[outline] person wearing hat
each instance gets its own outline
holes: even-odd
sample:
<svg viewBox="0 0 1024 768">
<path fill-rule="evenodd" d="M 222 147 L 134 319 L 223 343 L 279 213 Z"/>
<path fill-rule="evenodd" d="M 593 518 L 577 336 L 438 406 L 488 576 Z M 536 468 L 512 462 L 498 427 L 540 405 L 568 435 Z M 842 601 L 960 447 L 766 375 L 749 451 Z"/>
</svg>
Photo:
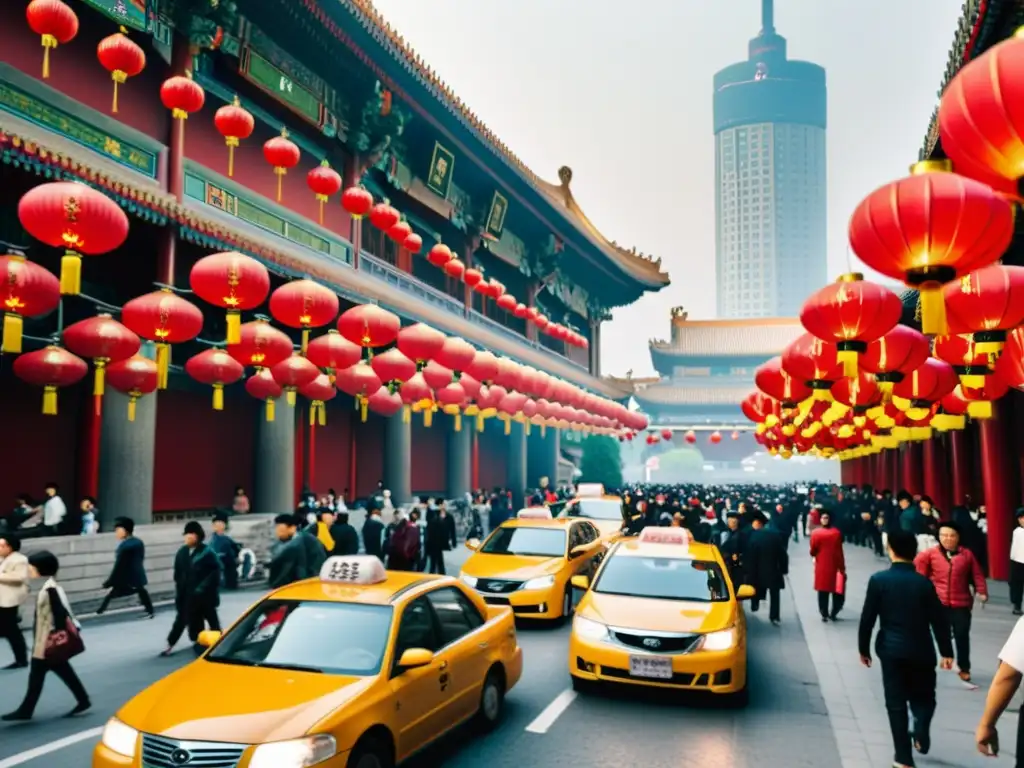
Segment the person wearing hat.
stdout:
<svg viewBox="0 0 1024 768">
<path fill-rule="evenodd" d="M 757 613 L 760 601 L 768 597 L 769 601 L 769 619 L 774 626 L 780 624 L 780 591 L 785 585 L 785 576 L 788 572 L 788 555 L 786 549 L 786 538 L 775 529 L 766 526 L 767 517 L 759 511 L 753 511 L 751 521 L 752 530 L 749 536 L 744 554 L 744 564 L 745 582 L 750 584 L 755 588 L 757 595 L 751 600 L 751 610 Z"/>
<path fill-rule="evenodd" d="M 208 625 L 211 630 L 219 631 L 221 626 L 217 612 L 221 574 L 221 564 L 216 552 L 205 543 L 205 531 L 198 521 L 188 521 L 183 530 L 184 544 L 177 552 L 174 563 L 175 600 L 176 616 L 167 639 L 167 646 L 160 656 L 169 656 L 186 628 L 196 656 L 200 655 L 203 649 L 198 644 L 198 635 Z"/>
</svg>

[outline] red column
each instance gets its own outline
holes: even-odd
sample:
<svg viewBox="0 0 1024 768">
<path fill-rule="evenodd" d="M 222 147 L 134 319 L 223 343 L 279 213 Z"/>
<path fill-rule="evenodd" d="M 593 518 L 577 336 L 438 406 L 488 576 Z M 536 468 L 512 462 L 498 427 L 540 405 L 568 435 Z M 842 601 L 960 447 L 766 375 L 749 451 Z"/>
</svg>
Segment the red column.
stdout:
<svg viewBox="0 0 1024 768">
<path fill-rule="evenodd" d="M 888 490 L 892 491 L 894 495 L 900 490 L 901 486 L 900 475 L 901 475 L 900 452 L 898 449 L 890 449 L 886 451 L 887 465 L 887 475 L 889 482 Z"/>
<path fill-rule="evenodd" d="M 943 514 L 945 519 L 950 519 L 952 510 L 950 505 L 949 484 L 949 475 L 946 459 L 946 451 L 940 440 L 940 436 L 937 434 L 922 444 L 923 460 L 923 483 L 924 493 L 932 498 L 934 506 L 938 508 Z"/>
<path fill-rule="evenodd" d="M 913 441 L 902 444 L 900 451 L 902 460 L 901 475 L 901 489 L 906 490 L 912 494 L 922 493 L 923 484 L 922 461 L 922 447 L 920 442 Z"/>
<path fill-rule="evenodd" d="M 358 497 L 357 481 L 358 479 L 358 456 L 356 436 L 356 432 L 359 421 L 359 409 L 352 409 L 351 413 L 349 429 L 349 453 L 348 484 L 352 502 Z"/>
<path fill-rule="evenodd" d="M 94 396 L 90 387 L 82 414 L 82 419 L 79 431 L 77 485 L 77 495 L 96 498 L 98 494 L 101 437 L 102 431 L 102 396 Z"/>
<path fill-rule="evenodd" d="M 1008 453 L 1009 445 L 1006 422 L 1000 417 L 1003 403 L 996 403 L 994 417 L 979 422 L 979 442 L 982 473 L 982 481 L 988 524 L 988 548 L 990 577 L 999 580 L 1007 580 L 1009 573 L 1009 556 L 1016 492 Z"/>
<path fill-rule="evenodd" d="M 308 447 L 305 464 L 305 469 L 310 489 L 316 489 L 316 437 L 316 426 L 312 424 L 307 424 L 306 429 L 308 436 Z"/>
<path fill-rule="evenodd" d="M 841 469 L 841 485 L 848 485 L 851 483 L 852 471 L 852 460 L 850 459 L 840 461 Z"/>
<path fill-rule="evenodd" d="M 952 494 L 951 498 L 952 506 L 965 505 L 970 494 L 970 463 L 967 455 L 966 434 L 961 430 L 953 430 L 947 433 L 949 444 L 949 463 Z"/>
</svg>

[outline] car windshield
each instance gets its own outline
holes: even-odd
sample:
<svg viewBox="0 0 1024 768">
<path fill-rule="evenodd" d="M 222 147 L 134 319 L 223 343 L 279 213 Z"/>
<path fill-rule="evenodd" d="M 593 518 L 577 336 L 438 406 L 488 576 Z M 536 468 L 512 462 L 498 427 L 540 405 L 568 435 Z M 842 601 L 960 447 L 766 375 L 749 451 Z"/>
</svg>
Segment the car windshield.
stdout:
<svg viewBox="0 0 1024 768">
<path fill-rule="evenodd" d="M 567 506 L 564 515 L 569 516 L 581 517 L 594 520 L 623 522 L 622 502 L 612 499 L 580 499 Z"/>
<path fill-rule="evenodd" d="M 391 607 L 317 601 L 291 601 L 267 600 L 255 607 L 221 639 L 205 658 L 210 662 L 305 671 L 323 674 L 369 676 L 379 673 L 387 645 L 393 612 Z M 317 642 L 310 638 L 320 638 L 326 642 Z"/>
<path fill-rule="evenodd" d="M 713 562 L 679 558 L 624 556 L 613 556 L 606 562 L 593 587 L 594 592 L 614 595 L 697 602 L 720 602 L 729 600 L 729 591 L 719 566 Z"/>
<path fill-rule="evenodd" d="M 491 554 L 500 554 L 547 557 L 560 557 L 565 554 L 566 544 L 566 532 L 559 528 L 537 528 L 518 526 L 514 527 L 499 527 L 481 547 L 481 552 Z"/>
</svg>

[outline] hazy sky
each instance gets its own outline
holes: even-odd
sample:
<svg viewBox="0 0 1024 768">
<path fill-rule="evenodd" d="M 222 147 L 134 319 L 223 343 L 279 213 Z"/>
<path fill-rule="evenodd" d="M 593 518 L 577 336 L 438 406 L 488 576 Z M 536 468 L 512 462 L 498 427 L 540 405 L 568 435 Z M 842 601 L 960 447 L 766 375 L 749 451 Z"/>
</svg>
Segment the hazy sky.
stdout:
<svg viewBox="0 0 1024 768">
<path fill-rule="evenodd" d="M 694 318 L 714 317 L 714 138 L 712 130 L 712 77 L 718 69 L 747 57 L 747 42 L 759 32 L 761 0 L 373 0 L 380 11 L 500 138 L 539 175 L 555 182 L 560 165 L 573 168 L 573 193 L 587 214 L 609 239 L 661 257 L 672 278 L 672 286 L 614 314 L 614 321 L 603 326 L 603 372 L 619 375 L 632 368 L 638 375 L 652 371 L 646 339 L 668 337 L 668 309 L 682 304 Z M 775 27 L 788 41 L 789 57 L 816 62 L 826 68 L 828 87 L 828 259 L 830 276 L 847 270 L 846 225 L 853 208 L 870 190 L 904 174 L 916 157 L 933 111 L 963 0 L 775 0 Z"/>
</svg>

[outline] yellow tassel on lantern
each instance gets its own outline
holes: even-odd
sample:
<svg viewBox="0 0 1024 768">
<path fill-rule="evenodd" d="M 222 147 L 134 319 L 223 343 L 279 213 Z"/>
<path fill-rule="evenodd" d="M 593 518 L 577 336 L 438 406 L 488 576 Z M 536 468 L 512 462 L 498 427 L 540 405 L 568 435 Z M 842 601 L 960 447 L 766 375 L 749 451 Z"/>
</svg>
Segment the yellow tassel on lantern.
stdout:
<svg viewBox="0 0 1024 768">
<path fill-rule="evenodd" d="M 906 414 L 912 421 L 919 421 L 927 417 L 930 411 L 930 408 L 925 408 L 911 407 L 906 410 Z"/>
<path fill-rule="evenodd" d="M 883 402 L 891 402 L 895 383 L 891 381 L 883 381 L 878 383 L 879 390 L 881 391 L 883 398 Z"/>
<path fill-rule="evenodd" d="M 362 396 L 359 397 L 359 403 L 361 420 L 364 424 L 367 420 L 368 414 L 368 402 L 366 398 Z"/>
<path fill-rule="evenodd" d="M 485 426 L 485 420 L 482 414 L 478 414 L 476 417 L 476 426 L 477 432 L 483 433 Z"/>
<path fill-rule="evenodd" d="M 814 389 L 812 399 L 816 401 L 833 402 L 833 397 L 829 389 Z"/>
<path fill-rule="evenodd" d="M 531 433 L 531 424 L 528 420 L 524 424 L 525 433 L 528 437 Z"/>
<path fill-rule="evenodd" d="M 44 388 L 42 408 L 43 415 L 57 415 L 58 411 L 58 391 L 56 386 L 46 386 Z"/>
<path fill-rule="evenodd" d="M 217 411 L 222 411 L 224 408 L 224 387 L 223 383 L 215 383 L 213 386 L 213 409 Z"/>
<path fill-rule="evenodd" d="M 911 439 L 917 441 L 929 440 L 932 436 L 932 429 L 929 427 L 911 427 Z"/>
<path fill-rule="evenodd" d="M 51 49 L 55 49 L 58 45 L 58 41 L 56 37 L 50 34 L 43 34 L 41 37 L 41 43 L 44 50 L 44 54 L 42 70 L 42 79 L 48 79 L 50 75 L 50 53 Z"/>
<path fill-rule="evenodd" d="M 68 250 L 62 258 L 61 264 L 60 283 L 60 291 L 62 295 L 78 295 L 81 291 L 81 256 L 74 251 Z"/>
<path fill-rule="evenodd" d="M 892 428 L 891 433 L 892 437 L 893 437 L 900 441 L 910 440 L 911 434 L 910 428 L 902 426 L 897 426 Z"/>
<path fill-rule="evenodd" d="M 319 224 L 322 226 L 324 223 L 324 206 L 329 198 L 325 195 L 320 194 L 316 194 L 315 197 L 319 204 Z"/>
<path fill-rule="evenodd" d="M 402 423 L 409 423 L 411 420 L 411 408 L 408 404 L 402 407 Z"/>
<path fill-rule="evenodd" d="M 287 168 L 280 166 L 275 166 L 274 172 L 277 176 L 277 196 L 276 198 L 277 202 L 282 202 L 283 179 L 287 172 Z"/>
<path fill-rule="evenodd" d="M 502 420 L 504 423 L 504 434 L 507 436 L 511 434 L 511 420 L 507 416 L 503 416 Z"/>
<path fill-rule="evenodd" d="M 461 431 L 461 425 L 462 419 L 461 414 L 458 412 L 454 414 L 454 429 L 457 433 Z"/>
<path fill-rule="evenodd" d="M 130 394 L 127 410 L 127 417 L 129 422 L 134 422 L 136 418 L 137 402 L 140 394 L 133 390 Z"/>
<path fill-rule="evenodd" d="M 274 398 L 267 398 L 265 402 L 265 418 L 267 422 L 274 422 L 275 418 L 276 404 Z"/>
<path fill-rule="evenodd" d="M 778 424 L 779 420 L 775 414 L 769 414 L 765 419 L 764 425 L 769 428 L 773 427 Z"/>
<path fill-rule="evenodd" d="M 542 423 L 540 426 L 540 434 L 542 438 L 545 437 L 546 431 L 546 425 Z"/>
<path fill-rule="evenodd" d="M 94 388 L 93 392 L 94 396 L 103 396 L 105 392 L 105 372 L 106 360 L 100 359 L 95 359 L 94 384 Z"/>
<path fill-rule="evenodd" d="M 856 377 L 858 372 L 858 354 L 856 350 L 845 350 L 838 350 L 837 357 L 838 362 L 842 363 L 844 371 L 844 376 L 849 378 Z"/>
<path fill-rule="evenodd" d="M 319 406 L 317 410 L 317 414 L 318 426 L 322 427 L 326 426 L 326 406 L 324 402 L 320 401 Z"/>
<path fill-rule="evenodd" d="M 2 346 L 0 349 L 4 353 L 18 354 L 22 352 L 23 319 L 20 315 L 8 312 L 4 314 L 2 337 Z"/>
<path fill-rule="evenodd" d="M 973 401 L 968 404 L 967 414 L 973 419 L 982 420 L 992 418 L 993 412 L 992 402 L 988 401 Z"/>
<path fill-rule="evenodd" d="M 226 137 L 225 142 L 229 152 L 228 173 L 228 178 L 233 177 L 234 159 L 234 149 L 239 146 L 240 142 L 238 137 Z"/>
<path fill-rule="evenodd" d="M 171 353 L 170 345 L 163 343 L 156 343 L 156 357 L 158 380 L 158 388 L 162 390 L 166 389 L 168 385 Z"/>
<path fill-rule="evenodd" d="M 286 400 L 289 406 L 295 406 L 297 401 L 296 394 L 296 390 L 289 388 L 286 392 Z"/>
<path fill-rule="evenodd" d="M 426 407 L 423 412 L 423 422 L 424 426 L 428 428 L 432 426 L 433 407 Z"/>
<path fill-rule="evenodd" d="M 947 326 L 945 305 L 941 285 L 936 283 L 929 283 L 921 286 L 919 290 L 922 332 L 927 335 L 942 335 L 947 333 Z"/>
<path fill-rule="evenodd" d="M 127 72 L 120 70 L 115 70 L 110 74 L 114 84 L 112 109 L 112 113 L 117 114 L 118 112 L 118 100 L 119 86 L 124 84 L 127 79 Z"/>
<path fill-rule="evenodd" d="M 310 337 L 310 329 L 305 327 L 302 331 L 301 342 L 301 355 L 305 356 L 307 351 Z"/>
<path fill-rule="evenodd" d="M 241 319 L 240 312 L 236 310 L 228 310 L 226 320 L 226 340 L 227 344 L 238 344 L 241 340 L 240 330 L 241 326 Z"/>
<path fill-rule="evenodd" d="M 309 426 L 311 427 L 315 426 L 317 422 L 317 417 L 318 405 L 315 401 L 310 404 L 309 411 Z"/>
<path fill-rule="evenodd" d="M 902 411 L 907 411 L 912 405 L 912 401 L 908 399 L 902 398 L 898 396 L 893 396 L 891 403 L 899 410 Z"/>
<path fill-rule="evenodd" d="M 960 376 L 960 381 L 963 386 L 969 389 L 980 389 L 984 387 L 986 383 L 986 379 L 985 375 L 969 374 Z"/>
</svg>

